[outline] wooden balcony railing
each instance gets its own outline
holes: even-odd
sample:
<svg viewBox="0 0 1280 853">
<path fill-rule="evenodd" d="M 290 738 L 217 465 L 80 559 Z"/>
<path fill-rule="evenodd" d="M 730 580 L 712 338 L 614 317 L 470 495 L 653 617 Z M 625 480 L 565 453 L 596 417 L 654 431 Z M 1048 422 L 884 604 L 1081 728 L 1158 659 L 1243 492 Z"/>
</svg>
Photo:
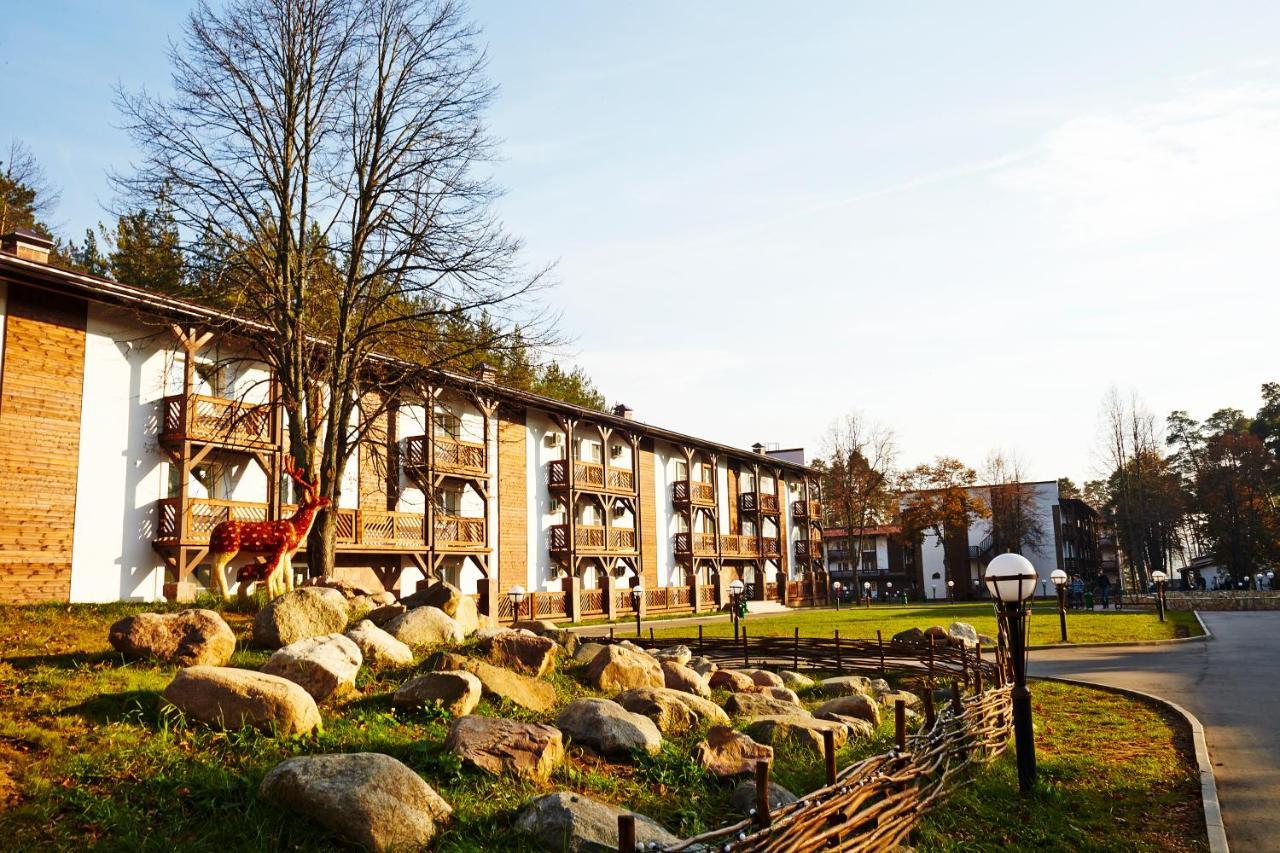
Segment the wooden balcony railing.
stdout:
<svg viewBox="0 0 1280 853">
<path fill-rule="evenodd" d="M 776 494 L 753 491 L 740 493 L 739 504 L 742 512 L 750 513 L 778 514 L 779 510 L 778 498 Z"/>
<path fill-rule="evenodd" d="M 822 554 L 820 546 L 817 543 L 806 540 L 797 540 L 794 544 L 795 557 L 799 560 L 808 560 L 821 559 Z"/>
<path fill-rule="evenodd" d="M 672 495 L 673 503 L 678 506 L 685 506 L 691 504 L 701 506 L 714 506 L 716 502 L 715 495 L 715 488 L 713 483 L 685 479 L 672 482 Z"/>
<path fill-rule="evenodd" d="M 268 404 L 247 404 L 212 396 L 179 394 L 165 397 L 163 401 L 164 422 L 160 437 L 162 441 L 180 441 L 186 439 L 256 449 L 274 447 L 272 407 Z"/>
<path fill-rule="evenodd" d="M 634 553 L 636 549 L 636 534 L 633 528 L 610 527 L 586 525 L 575 525 L 574 530 L 574 546 L 576 550 L 587 552 L 607 552 Z M 549 550 L 562 553 L 569 551 L 569 524 L 559 524 L 551 527 Z"/>
<path fill-rule="evenodd" d="M 593 491 L 611 491 L 631 493 L 635 491 L 635 472 L 629 468 L 607 467 L 601 464 L 582 460 L 573 460 L 574 482 L 575 488 Z M 553 489 L 563 489 L 568 487 L 568 462 L 564 460 L 552 460 L 548 466 L 548 486 Z"/>
<path fill-rule="evenodd" d="M 809 501 L 792 501 L 791 508 L 792 516 L 797 520 L 820 520 L 821 516 L 821 509 L 820 502 L 815 500 Z"/>
<path fill-rule="evenodd" d="M 433 543 L 436 548 L 483 548 L 487 544 L 486 539 L 485 523 L 483 518 L 454 516 L 437 514 L 433 518 L 434 539 Z"/>
<path fill-rule="evenodd" d="M 700 556 L 715 556 L 717 536 L 713 533 L 697 532 L 693 533 L 684 532 L 675 534 L 674 545 L 676 554 Z"/>
<path fill-rule="evenodd" d="M 405 469 L 424 469 L 430 467 L 440 472 L 482 476 L 488 473 L 486 450 L 484 444 L 458 440 L 447 437 L 437 436 L 432 451 L 428 453 L 428 440 L 426 436 L 415 436 L 407 439 L 404 465 Z"/>
<path fill-rule="evenodd" d="M 762 540 L 763 548 L 763 556 L 768 557 L 776 557 L 780 556 L 780 542 L 778 538 L 772 537 L 767 537 Z"/>
<path fill-rule="evenodd" d="M 758 539 L 753 535 L 726 534 L 720 536 L 721 555 L 726 556 L 759 556 L 760 551 Z"/>
<path fill-rule="evenodd" d="M 160 544 L 206 545 L 214 528 L 223 521 L 232 520 L 251 522 L 268 520 L 266 503 L 194 498 L 188 498 L 185 510 L 185 536 L 178 511 L 178 498 L 158 500 L 158 522 L 155 541 Z M 340 548 L 419 549 L 426 548 L 424 514 L 381 510 L 340 508 L 335 511 L 336 543 Z M 296 511 L 296 505 L 281 505 L 280 518 L 290 518 Z"/>
</svg>

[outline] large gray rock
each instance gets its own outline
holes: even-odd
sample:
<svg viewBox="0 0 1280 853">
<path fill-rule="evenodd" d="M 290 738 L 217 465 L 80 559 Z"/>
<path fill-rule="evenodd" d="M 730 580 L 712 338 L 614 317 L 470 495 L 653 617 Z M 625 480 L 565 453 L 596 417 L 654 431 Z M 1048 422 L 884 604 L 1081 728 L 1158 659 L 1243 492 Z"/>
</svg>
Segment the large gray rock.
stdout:
<svg viewBox="0 0 1280 853">
<path fill-rule="evenodd" d="M 482 694 L 482 683 L 478 677 L 466 671 L 440 671 L 423 674 L 404 683 L 392 696 L 393 705 L 409 707 L 439 707 L 456 717 L 468 715 L 477 707 Z"/>
<path fill-rule="evenodd" d="M 300 685 L 318 702 L 341 697 L 354 689 L 356 676 L 364 658 L 356 643 L 344 635 L 336 633 L 297 641 L 281 648 L 272 655 L 262 669 L 264 673 L 280 676 Z"/>
<path fill-rule="evenodd" d="M 835 748 L 839 749 L 845 742 L 847 736 L 846 727 L 837 722 L 816 719 L 807 715 L 773 716 L 759 717 L 751 720 L 747 728 L 748 734 L 757 742 L 775 746 L 784 741 L 810 750 L 820 755 L 825 754 L 825 731 L 832 732 Z"/>
<path fill-rule="evenodd" d="M 670 689 L 638 688 L 618 694 L 615 701 L 627 710 L 644 716 L 652 720 L 663 735 L 681 734 L 691 729 L 697 723 L 697 717 L 691 708 L 674 695 Z"/>
<path fill-rule="evenodd" d="M 719 668 L 717 664 L 705 656 L 696 656 L 691 659 L 687 665 L 693 670 L 704 677 L 708 677 Z"/>
<path fill-rule="evenodd" d="M 826 696 L 840 696 L 866 694 L 870 693 L 870 681 L 867 677 L 855 675 L 841 676 L 824 679 L 820 682 L 822 691 Z"/>
<path fill-rule="evenodd" d="M 515 826 L 517 830 L 533 837 L 542 849 L 555 853 L 614 853 L 618 848 L 618 816 L 625 814 L 634 814 L 637 845 L 656 844 L 661 849 L 676 845 L 680 840 L 649 818 L 589 799 L 583 795 L 569 792 L 559 792 L 533 798 L 518 817 Z"/>
<path fill-rule="evenodd" d="M 413 648 L 428 648 L 440 645 L 461 643 L 466 637 L 457 622 L 440 609 L 430 606 L 423 606 L 408 611 L 387 624 L 385 630 L 397 639 Z"/>
<path fill-rule="evenodd" d="M 778 674 L 782 680 L 785 687 L 797 692 L 811 688 L 817 683 L 814 680 L 798 672 L 790 670 L 782 670 Z"/>
<path fill-rule="evenodd" d="M 875 734 L 875 726 L 867 720 L 850 716 L 841 715 L 827 711 L 813 714 L 817 719 L 831 721 L 844 726 L 848 738 L 856 739 L 869 738 Z"/>
<path fill-rule="evenodd" d="M 781 688 L 785 687 L 785 683 L 780 676 L 770 671 L 758 669 L 744 670 L 751 678 L 756 685 L 763 687 L 777 687 Z"/>
<path fill-rule="evenodd" d="M 189 609 L 174 613 L 142 613 L 116 621 L 109 629 L 109 642 L 121 654 L 130 659 L 153 659 L 181 666 L 207 665 L 224 666 L 235 651 L 235 635 L 219 614 L 208 609 Z"/>
<path fill-rule="evenodd" d="M 569 703 L 556 718 L 556 726 L 575 743 L 589 746 L 606 755 L 623 755 L 640 750 L 653 754 L 658 752 L 661 746 L 661 735 L 656 725 L 647 717 L 627 710 L 618 703 L 606 699 L 582 698 Z"/>
<path fill-rule="evenodd" d="M 441 610 L 451 617 L 455 616 L 459 605 L 464 596 L 456 586 L 441 580 L 433 583 L 401 599 L 401 603 L 408 609 L 430 606 Z"/>
<path fill-rule="evenodd" d="M 348 601 L 341 591 L 325 587 L 303 587 L 285 593 L 271 601 L 258 612 L 253 625 L 253 638 L 255 643 L 268 648 L 278 648 L 304 639 L 343 631 L 347 625 L 349 612 Z"/>
<path fill-rule="evenodd" d="M 411 769 L 392 757 L 376 753 L 350 753 L 346 754 L 302 756 L 288 759 L 275 766 L 264 778 L 259 789 L 260 797 L 288 810 L 308 817 L 349 843 L 375 851 L 419 849 L 429 844 L 436 834 L 439 826 L 449 820 L 453 810 L 428 784 Z"/>
<path fill-rule="evenodd" d="M 369 621 L 381 628 L 393 620 L 406 612 L 408 608 L 401 604 L 396 603 L 375 607 L 366 614 L 365 618 Z"/>
<path fill-rule="evenodd" d="M 926 644 L 925 636 L 924 632 L 917 628 L 911 628 L 894 634 L 891 642 L 895 644 L 911 646 L 920 646 Z"/>
<path fill-rule="evenodd" d="M 435 661 L 435 668 L 442 670 L 462 670 L 475 675 L 481 682 L 484 694 L 494 696 L 535 712 L 542 713 L 552 711 L 557 703 L 556 690 L 547 682 L 534 678 L 521 675 L 510 670 L 457 654 L 443 654 Z"/>
<path fill-rule="evenodd" d="M 773 762 L 773 747 L 757 743 L 748 736 L 725 726 L 715 726 L 710 729 L 706 739 L 696 745 L 693 757 L 698 764 L 714 775 L 723 778 L 756 772 L 758 761 Z"/>
<path fill-rule="evenodd" d="M 814 712 L 815 716 L 821 716 L 828 714 L 851 717 L 865 720 L 874 725 L 878 725 L 880 720 L 880 708 L 876 701 L 865 695 L 859 694 L 835 698 L 820 705 Z"/>
<path fill-rule="evenodd" d="M 642 652 L 638 652 L 616 645 L 605 647 L 586 667 L 584 678 L 590 686 L 603 692 L 612 693 L 640 687 L 665 687 L 665 681 L 661 667 L 656 660 Z"/>
<path fill-rule="evenodd" d="M 683 645 L 679 645 L 673 647 L 661 650 L 654 656 L 661 662 L 670 661 L 682 665 L 687 665 L 692 659 L 692 653 L 688 647 Z"/>
<path fill-rule="evenodd" d="M 736 786 L 730 796 L 729 804 L 732 809 L 740 814 L 750 815 L 756 807 L 756 794 L 757 788 L 755 780 L 751 779 L 743 782 Z M 769 804 L 771 811 L 796 802 L 798 798 L 787 789 L 771 781 L 769 785 Z"/>
<path fill-rule="evenodd" d="M 754 681 L 748 673 L 736 670 L 726 669 L 718 669 L 712 672 L 708 680 L 709 686 L 714 689 L 724 689 L 732 692 L 749 691 L 753 690 L 756 685 Z"/>
<path fill-rule="evenodd" d="M 957 621 L 950 624 L 947 630 L 947 634 L 952 641 L 965 646 L 971 648 L 977 645 L 979 641 L 979 635 L 975 628 L 971 624 Z"/>
<path fill-rule="evenodd" d="M 481 627 L 481 621 L 478 604 L 475 598 L 469 595 L 464 595 L 462 599 L 458 604 L 453 617 L 465 636 L 470 636 L 476 633 Z"/>
<path fill-rule="evenodd" d="M 413 664 L 414 656 L 411 648 L 380 628 L 372 620 L 365 619 L 356 624 L 346 635 L 350 639 L 359 647 L 366 664 L 373 667 L 390 666 L 407 666 Z"/>
<path fill-rule="evenodd" d="M 544 674 L 553 666 L 559 646 L 554 640 L 539 636 L 526 636 L 516 632 L 508 631 L 492 638 L 490 648 L 490 657 L 496 665 L 503 666 L 528 675 L 539 676 Z"/>
<path fill-rule="evenodd" d="M 255 671 L 223 667 L 195 666 L 179 671 L 162 693 L 163 699 L 190 719 L 215 727 L 234 730 L 246 727 L 253 727 L 265 732 L 285 736 L 297 733 L 308 733 L 321 726 L 321 718 L 314 699 L 298 684 L 280 677 Z"/>
<path fill-rule="evenodd" d="M 710 698 L 711 690 L 705 678 L 691 669 L 672 660 L 662 660 L 660 664 L 663 674 L 665 687 L 705 698 Z"/>
<path fill-rule="evenodd" d="M 510 775 L 545 783 L 564 759 L 565 753 L 561 732 L 552 726 L 477 716 L 462 716 L 452 724 L 444 746 L 468 764 L 495 775 Z"/>
<path fill-rule="evenodd" d="M 724 710 L 712 702 L 692 694 L 665 688 L 637 688 L 618 694 L 614 700 L 630 711 L 643 714 L 658 722 L 655 718 L 656 709 L 663 707 L 669 702 L 680 702 L 693 714 L 694 723 L 698 725 L 709 724 L 729 725 L 730 719 Z M 659 723 L 659 729 L 664 727 Z"/>
<path fill-rule="evenodd" d="M 732 717 L 756 717 L 760 716 L 802 714 L 807 713 L 803 708 L 795 703 L 756 693 L 734 693 L 725 702 L 724 708 Z"/>
<path fill-rule="evenodd" d="M 603 650 L 605 646 L 599 643 L 591 642 L 583 642 L 577 647 L 573 653 L 573 657 L 576 662 L 580 664 L 589 664 L 599 652 Z"/>
</svg>

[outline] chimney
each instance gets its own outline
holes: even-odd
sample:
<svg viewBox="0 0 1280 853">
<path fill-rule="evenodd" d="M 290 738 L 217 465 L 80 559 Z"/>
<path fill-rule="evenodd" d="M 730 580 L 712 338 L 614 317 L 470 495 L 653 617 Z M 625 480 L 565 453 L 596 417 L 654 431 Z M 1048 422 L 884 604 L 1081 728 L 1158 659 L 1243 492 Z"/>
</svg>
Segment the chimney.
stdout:
<svg viewBox="0 0 1280 853">
<path fill-rule="evenodd" d="M 29 229 L 19 228 L 0 237 L 0 251 L 16 256 L 21 259 L 43 263 L 48 263 L 50 252 L 53 246 L 53 241 Z"/>
<path fill-rule="evenodd" d="M 757 442 L 751 446 L 752 451 L 757 454 L 761 455 L 765 455 L 765 445 L 761 443 Z"/>
<path fill-rule="evenodd" d="M 634 410 L 625 404 L 618 404 L 614 406 L 613 413 L 615 416 L 630 420 L 634 419 Z"/>
<path fill-rule="evenodd" d="M 483 382 L 491 384 L 496 384 L 498 380 L 498 372 L 495 366 L 487 362 L 482 362 L 473 368 L 473 375 L 478 379 Z"/>
</svg>

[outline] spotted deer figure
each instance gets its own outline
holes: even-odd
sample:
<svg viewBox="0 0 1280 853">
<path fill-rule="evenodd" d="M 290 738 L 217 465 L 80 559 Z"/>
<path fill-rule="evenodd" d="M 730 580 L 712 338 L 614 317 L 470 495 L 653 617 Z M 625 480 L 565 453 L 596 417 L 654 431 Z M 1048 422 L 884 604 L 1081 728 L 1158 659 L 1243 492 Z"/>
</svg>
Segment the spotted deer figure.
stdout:
<svg viewBox="0 0 1280 853">
<path fill-rule="evenodd" d="M 292 559 L 309 534 L 317 511 L 330 505 L 330 499 L 317 495 L 317 484 L 306 480 L 290 456 L 285 458 L 284 471 L 304 490 L 303 499 L 292 518 L 275 521 L 247 521 L 230 520 L 222 522 L 213 529 L 210 538 L 210 548 L 213 563 L 212 580 L 215 594 L 225 599 L 228 595 L 225 572 L 226 566 L 240 553 L 267 555 L 265 560 L 244 566 L 236 573 L 241 593 L 246 593 L 251 584 L 261 581 L 267 582 L 268 593 L 273 597 L 292 588 Z"/>
</svg>

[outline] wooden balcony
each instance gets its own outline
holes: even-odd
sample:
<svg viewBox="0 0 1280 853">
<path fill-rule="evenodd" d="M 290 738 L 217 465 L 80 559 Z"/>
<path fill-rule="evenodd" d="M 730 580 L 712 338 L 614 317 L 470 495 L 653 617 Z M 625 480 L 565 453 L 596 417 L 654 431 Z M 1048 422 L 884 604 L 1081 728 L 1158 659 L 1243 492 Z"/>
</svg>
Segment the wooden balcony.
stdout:
<svg viewBox="0 0 1280 853">
<path fill-rule="evenodd" d="M 752 514 L 762 514 L 777 515 L 779 511 L 779 502 L 776 494 L 752 491 L 740 493 L 739 504 L 741 512 Z"/>
<path fill-rule="evenodd" d="M 636 532 L 633 528 L 575 525 L 573 529 L 574 547 L 578 553 L 591 554 L 633 554 L 637 552 Z M 549 550 L 557 554 L 564 554 L 569 552 L 569 524 L 559 524 L 551 527 Z"/>
<path fill-rule="evenodd" d="M 806 540 L 797 540 L 794 544 L 794 551 L 796 560 L 818 560 L 822 558 L 821 546 L 817 543 Z"/>
<path fill-rule="evenodd" d="M 781 553 L 780 548 L 780 540 L 775 537 L 767 537 L 762 540 L 764 557 L 779 557 Z"/>
<path fill-rule="evenodd" d="M 487 546 L 484 518 L 466 517 L 436 514 L 433 518 L 433 545 L 436 549 L 449 550 L 471 550 L 482 549 Z"/>
<path fill-rule="evenodd" d="M 163 398 L 163 423 L 159 438 L 162 443 L 179 443 L 187 440 L 249 450 L 272 449 L 276 448 L 273 408 L 270 404 L 248 404 L 212 396 L 179 394 Z"/>
<path fill-rule="evenodd" d="M 821 509 L 820 502 L 815 500 L 808 501 L 793 501 L 791 505 L 791 512 L 794 519 L 798 521 L 811 520 L 817 521 L 821 519 Z"/>
<path fill-rule="evenodd" d="M 674 545 L 676 554 L 683 557 L 715 556 L 717 552 L 717 536 L 713 533 L 698 532 L 692 533 L 683 532 L 675 534 Z"/>
<path fill-rule="evenodd" d="M 608 466 L 582 460 L 573 460 L 573 486 L 579 490 L 633 494 L 636 487 L 635 473 L 632 469 Z M 548 466 L 548 487 L 553 490 L 567 490 L 569 486 L 568 468 L 569 462 L 565 460 L 552 460 Z"/>
<path fill-rule="evenodd" d="M 188 498 L 184 513 L 179 513 L 179 502 L 176 497 L 157 501 L 158 517 L 155 544 L 163 546 L 207 545 L 213 529 L 222 521 L 233 520 L 250 522 L 268 520 L 266 503 L 194 498 Z M 426 550 L 424 514 L 392 511 L 341 508 L 336 510 L 336 544 L 340 550 Z M 296 506 L 282 505 L 281 518 L 289 518 L 296 510 Z"/>
<path fill-rule="evenodd" d="M 673 504 L 677 507 L 685 507 L 691 505 L 712 507 L 716 505 L 715 487 L 713 483 L 694 480 L 685 479 L 672 482 L 672 496 Z"/>
<path fill-rule="evenodd" d="M 756 557 L 760 556 L 759 542 L 756 536 L 750 535 L 727 534 L 720 536 L 721 555 L 725 557 Z"/>
<path fill-rule="evenodd" d="M 458 440 L 446 437 L 437 436 L 432 448 L 426 436 L 415 436 L 407 439 L 405 457 L 403 465 L 406 470 L 418 472 L 430 469 L 443 474 L 468 477 L 485 477 L 488 473 L 486 448 L 484 444 Z"/>
</svg>

